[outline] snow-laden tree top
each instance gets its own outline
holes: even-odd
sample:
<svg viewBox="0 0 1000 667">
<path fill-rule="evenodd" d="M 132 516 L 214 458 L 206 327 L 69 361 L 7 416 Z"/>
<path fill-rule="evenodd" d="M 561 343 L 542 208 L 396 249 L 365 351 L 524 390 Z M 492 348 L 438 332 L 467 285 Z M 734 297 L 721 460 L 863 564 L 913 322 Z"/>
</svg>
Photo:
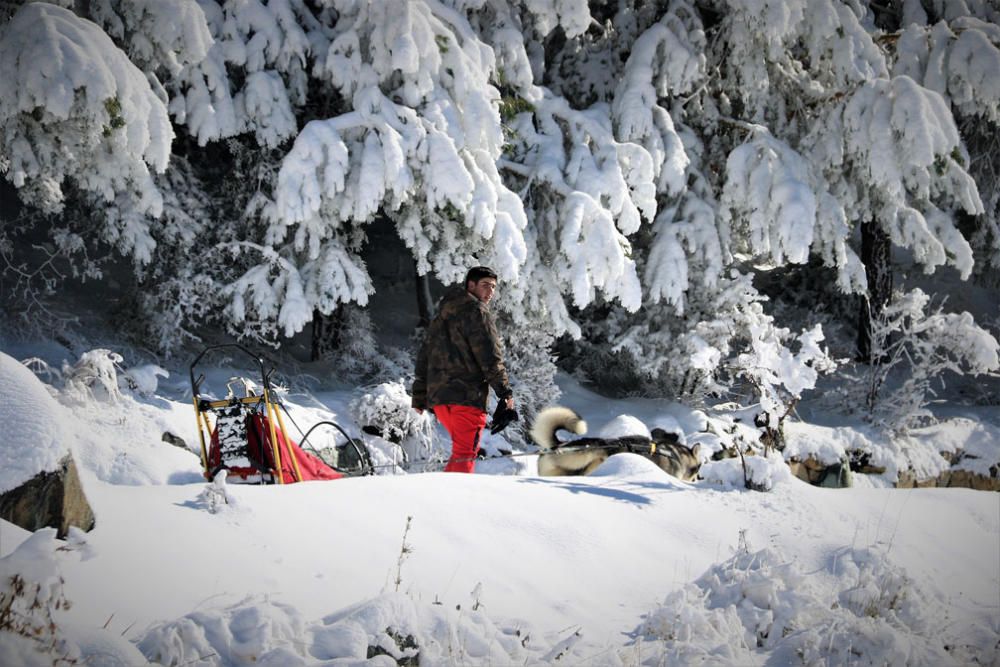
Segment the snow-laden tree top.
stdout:
<svg viewBox="0 0 1000 667">
<path fill-rule="evenodd" d="M 19 5 L 0 30 L 0 171 L 29 205 L 65 215 L 43 229 L 60 258 L 100 257 L 110 245 L 135 261 L 138 275 L 162 288 L 141 298 L 160 345 L 169 346 L 205 319 L 218 318 L 239 335 L 275 342 L 349 303 L 367 305 L 375 288 L 364 259 L 373 220 L 388 220 L 411 254 L 418 272 L 452 284 L 473 264 L 493 265 L 505 286 L 498 306 L 510 311 L 516 326 L 542 325 L 554 333 L 583 334 L 592 308 L 615 348 L 645 355 L 650 369 L 673 357 L 688 371 L 711 374 L 738 335 L 749 341 L 759 298 L 747 275 L 816 259 L 829 268 L 841 293 L 864 293 L 868 284 L 856 240 L 858 226 L 872 222 L 926 272 L 950 265 L 966 278 L 982 259 L 1000 266 L 1000 199 L 987 142 L 1000 118 L 1000 29 L 995 7 L 979 0 L 885 3 L 851 0 L 669 0 L 664 3 L 465 0 L 254 0 L 145 1 L 93 0 L 76 11 L 44 3 Z M 2 230 L 0 240 L 12 248 L 29 236 L 26 225 Z M 716 318 L 722 306 L 741 312 Z"/>
</svg>

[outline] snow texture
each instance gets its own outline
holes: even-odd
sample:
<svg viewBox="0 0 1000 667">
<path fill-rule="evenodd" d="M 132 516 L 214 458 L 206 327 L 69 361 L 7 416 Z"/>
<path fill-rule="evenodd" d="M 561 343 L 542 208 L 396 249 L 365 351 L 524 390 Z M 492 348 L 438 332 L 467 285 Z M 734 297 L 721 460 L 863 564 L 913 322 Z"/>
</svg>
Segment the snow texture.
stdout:
<svg viewBox="0 0 1000 667">
<path fill-rule="evenodd" d="M 237 485 L 221 476 L 208 485 L 201 477 L 199 456 L 157 441 L 164 429 L 196 442 L 190 402 L 179 396 L 135 400 L 126 393 L 115 403 L 77 404 L 65 410 L 28 414 L 80 434 L 82 481 L 99 520 L 97 529 L 58 546 L 50 530 L 31 535 L 0 522 L 0 569 L 40 584 L 51 602 L 63 595 L 72 605 L 57 609 L 49 633 L 60 655 L 109 664 L 136 664 L 144 658 L 174 665 L 196 660 L 213 665 L 359 662 L 389 664 L 418 655 L 422 664 L 562 664 L 651 665 L 709 657 L 715 665 L 786 663 L 796 654 L 832 664 L 848 664 L 860 654 L 873 663 L 966 664 L 990 659 L 996 645 L 999 516 L 992 494 L 965 490 L 817 489 L 792 478 L 780 458 L 747 457 L 752 479 L 763 492 L 745 490 L 739 459 L 705 463 L 702 481 L 680 483 L 637 454 L 612 456 L 589 478 L 538 478 L 528 453 L 517 470 L 500 459 L 479 461 L 476 475 L 398 474 L 276 487 Z M 614 401 L 597 396 L 564 382 L 567 402 L 604 434 L 634 433 L 648 426 L 683 427 L 689 440 L 705 443 L 713 416 L 653 400 Z M 296 422 L 333 418 L 355 432 L 345 408 L 350 392 L 323 392 L 285 399 Z M 981 453 L 996 452 L 996 440 L 964 423 L 919 435 L 923 440 Z M 54 654 L 42 642 L 0 633 L 0 656 L 13 664 L 50 664 Z M 54 402 L 17 362 L 4 358 L 0 383 L 5 405 L 32 387 Z M 844 443 L 858 431 L 833 432 L 802 423 L 793 436 L 804 441 Z M 611 576 L 581 580 L 579 573 L 597 571 L 614 562 L 629 563 Z M 211 368 L 211 378 L 240 376 L 239 368 Z M 159 527 L 136 533 L 136 519 Z M 496 545 L 518 545 L 516 558 Z M 176 553 L 199 553 L 196 565 Z"/>
<path fill-rule="evenodd" d="M 50 393 L 46 386 L 26 367 L 8 355 L 0 352 L 0 385 L 15 390 L 7 392 L 0 408 L 0 420 L 5 429 L 4 445 L 0 450 L 0 493 L 15 489 L 41 472 L 50 472 L 58 469 L 59 462 L 69 453 L 73 435 L 65 428 L 66 419 L 63 413 L 64 409 Z"/>
</svg>

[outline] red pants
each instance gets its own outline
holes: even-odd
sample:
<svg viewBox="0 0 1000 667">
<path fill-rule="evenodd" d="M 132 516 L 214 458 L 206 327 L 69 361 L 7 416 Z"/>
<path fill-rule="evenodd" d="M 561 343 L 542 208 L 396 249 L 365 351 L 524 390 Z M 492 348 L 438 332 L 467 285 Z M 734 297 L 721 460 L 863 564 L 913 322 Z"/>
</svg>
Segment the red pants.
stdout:
<svg viewBox="0 0 1000 667">
<path fill-rule="evenodd" d="M 438 405 L 433 407 L 435 416 L 450 434 L 452 439 L 452 452 L 445 471 L 470 473 L 474 472 L 475 458 L 478 452 L 481 432 L 485 425 L 487 416 L 485 412 L 473 407 L 461 405 Z"/>
</svg>

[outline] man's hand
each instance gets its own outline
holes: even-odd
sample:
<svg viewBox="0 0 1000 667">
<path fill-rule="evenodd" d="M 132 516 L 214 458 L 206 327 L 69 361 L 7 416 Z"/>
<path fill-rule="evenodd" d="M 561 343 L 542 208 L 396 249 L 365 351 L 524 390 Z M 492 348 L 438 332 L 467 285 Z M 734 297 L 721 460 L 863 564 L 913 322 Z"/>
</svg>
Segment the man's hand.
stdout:
<svg viewBox="0 0 1000 667">
<path fill-rule="evenodd" d="M 518 414 L 514 408 L 513 397 L 509 397 L 502 402 L 498 402 L 491 424 L 489 425 L 489 429 L 492 434 L 498 433 L 508 426 L 510 423 L 519 419 Z"/>
</svg>

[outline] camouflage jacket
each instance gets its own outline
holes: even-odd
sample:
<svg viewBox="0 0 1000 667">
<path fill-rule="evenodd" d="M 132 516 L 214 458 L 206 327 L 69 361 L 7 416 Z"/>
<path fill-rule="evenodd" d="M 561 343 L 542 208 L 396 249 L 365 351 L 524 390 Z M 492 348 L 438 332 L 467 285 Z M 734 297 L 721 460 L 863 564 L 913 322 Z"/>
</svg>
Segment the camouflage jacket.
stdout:
<svg viewBox="0 0 1000 667">
<path fill-rule="evenodd" d="M 440 301 L 437 314 L 428 327 L 424 341 L 417 358 L 412 394 L 412 407 L 424 409 L 447 404 L 467 405 L 486 411 L 489 387 L 502 399 L 512 395 L 496 328 L 488 306 L 460 286 L 449 291 Z"/>
</svg>

